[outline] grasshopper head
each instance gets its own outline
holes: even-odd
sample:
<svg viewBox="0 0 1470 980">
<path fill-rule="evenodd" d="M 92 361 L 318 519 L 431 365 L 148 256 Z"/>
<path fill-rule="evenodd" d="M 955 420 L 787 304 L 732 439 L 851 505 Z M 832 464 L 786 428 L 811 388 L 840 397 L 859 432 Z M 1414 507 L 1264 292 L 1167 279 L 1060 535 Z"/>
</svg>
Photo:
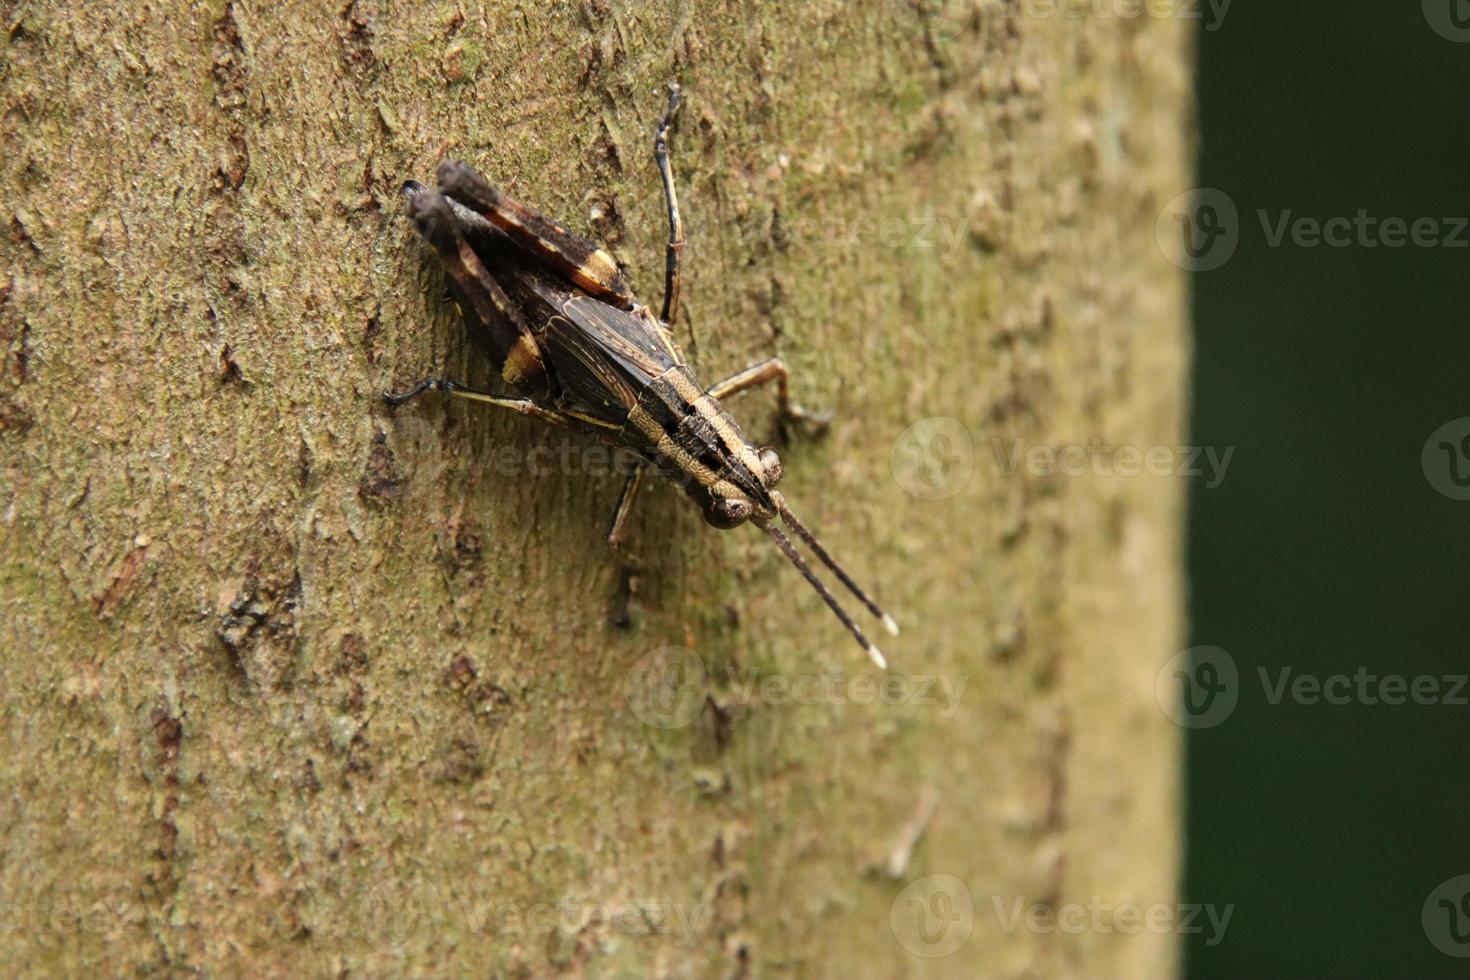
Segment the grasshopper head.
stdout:
<svg viewBox="0 0 1470 980">
<path fill-rule="evenodd" d="M 751 493 L 727 485 L 724 495 L 710 494 L 702 501 L 704 515 L 708 524 L 720 529 L 731 529 L 752 519 L 762 524 L 777 517 L 778 510 L 770 493 L 778 486 L 783 474 L 781 460 L 774 448 L 768 446 L 756 450 L 747 448 L 743 459 L 759 483 L 759 487 L 750 487 Z"/>
</svg>

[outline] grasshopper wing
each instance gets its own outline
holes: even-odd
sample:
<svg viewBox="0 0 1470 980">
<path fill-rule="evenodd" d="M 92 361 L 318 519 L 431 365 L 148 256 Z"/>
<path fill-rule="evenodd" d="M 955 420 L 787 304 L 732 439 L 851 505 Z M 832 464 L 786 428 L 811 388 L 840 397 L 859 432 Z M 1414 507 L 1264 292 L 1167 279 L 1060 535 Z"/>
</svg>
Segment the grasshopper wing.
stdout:
<svg viewBox="0 0 1470 980">
<path fill-rule="evenodd" d="M 644 393 L 671 370 L 682 366 L 661 324 L 642 306 L 628 312 L 587 296 L 572 296 L 560 304 L 561 313 L 548 321 L 542 340 L 569 407 L 621 428 Z"/>
</svg>

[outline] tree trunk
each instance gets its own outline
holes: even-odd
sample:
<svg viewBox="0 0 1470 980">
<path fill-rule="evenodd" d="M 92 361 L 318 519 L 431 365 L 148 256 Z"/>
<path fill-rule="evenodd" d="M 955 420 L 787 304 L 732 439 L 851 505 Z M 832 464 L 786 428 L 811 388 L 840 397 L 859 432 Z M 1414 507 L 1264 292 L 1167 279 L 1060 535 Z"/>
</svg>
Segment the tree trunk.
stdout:
<svg viewBox="0 0 1470 980">
<path fill-rule="evenodd" d="M 1178 738 L 1152 691 L 1180 636 L 1179 481 L 1130 475 L 1096 447 L 1175 447 L 1182 433 L 1186 360 L 1183 281 L 1155 244 L 1155 217 L 1188 174 L 1188 26 L 1177 18 L 1073 17 L 1000 0 L 490 4 L 38 3 L 5 4 L 0 296 L 4 761 L 0 761 L 0 937 L 19 972 L 754 976 L 1159 976 L 1175 966 L 1175 933 L 1113 921 L 1118 905 L 1173 905 L 1178 856 Z M 602 544 L 620 482 L 590 443 L 519 416 L 433 397 L 389 413 L 377 393 L 429 373 L 489 384 L 434 262 L 401 213 L 398 185 L 460 155 L 520 198 L 609 244 L 650 306 L 660 301 L 665 224 L 650 144 L 669 77 L 688 93 L 672 148 L 689 238 L 680 341 L 706 382 L 776 353 L 791 365 L 796 400 L 835 415 L 825 438 L 794 432 L 782 449 L 788 498 L 906 626 L 882 677 L 760 533 L 711 530 L 675 488 L 646 492 L 621 557 Z M 755 391 L 730 404 L 757 434 L 772 424 L 773 394 Z"/>
</svg>

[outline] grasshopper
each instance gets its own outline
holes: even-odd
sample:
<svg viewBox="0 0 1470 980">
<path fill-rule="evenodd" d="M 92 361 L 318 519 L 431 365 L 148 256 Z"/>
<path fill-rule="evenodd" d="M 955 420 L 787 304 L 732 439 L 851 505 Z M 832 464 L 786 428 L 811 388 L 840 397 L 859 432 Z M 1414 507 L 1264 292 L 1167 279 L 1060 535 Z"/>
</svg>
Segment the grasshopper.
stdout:
<svg viewBox="0 0 1470 980">
<path fill-rule="evenodd" d="M 649 469 L 681 486 L 714 528 L 729 529 L 749 522 L 761 529 L 807 580 L 880 669 L 887 667 L 883 656 L 800 554 L 776 521 L 778 517 L 893 635 L 898 625 L 854 581 L 791 510 L 777 486 L 782 476 L 782 462 L 773 447 L 754 445 L 720 403 L 723 398 L 774 380 L 783 421 L 812 418 L 790 399 L 787 367 L 778 357 L 762 361 L 707 388 L 697 380 L 672 336 L 679 312 L 681 259 L 685 241 L 669 154 L 669 133 L 682 101 L 678 84 L 670 84 L 668 108 L 655 134 L 654 153 L 663 186 L 669 222 L 662 315 L 657 317 L 635 298 L 621 269 L 607 251 L 499 191 L 464 162 L 446 160 L 437 170 L 437 190 L 410 180 L 403 185 L 407 214 L 442 263 L 472 338 L 489 354 L 502 379 L 525 397 L 504 397 L 433 376 L 382 397 L 393 407 L 431 390 L 506 409 L 585 434 L 635 454 L 637 461 L 620 494 L 607 539 L 612 548 L 620 546 L 635 498 Z"/>
</svg>

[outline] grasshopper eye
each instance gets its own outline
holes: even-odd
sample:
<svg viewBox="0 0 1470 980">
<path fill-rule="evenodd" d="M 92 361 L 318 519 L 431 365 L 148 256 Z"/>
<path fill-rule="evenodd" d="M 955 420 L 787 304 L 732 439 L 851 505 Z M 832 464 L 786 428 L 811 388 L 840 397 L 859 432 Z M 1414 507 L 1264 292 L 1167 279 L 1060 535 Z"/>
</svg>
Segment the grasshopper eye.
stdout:
<svg viewBox="0 0 1470 980">
<path fill-rule="evenodd" d="M 714 501 L 713 505 L 705 513 L 706 521 L 713 526 L 722 529 L 729 529 L 735 527 L 749 519 L 753 509 L 751 504 L 748 500 L 737 498 L 722 498 Z"/>
<path fill-rule="evenodd" d="M 776 451 L 770 447 L 760 449 L 758 459 L 763 471 L 763 483 L 768 489 L 777 487 L 783 475 L 783 469 L 781 461 Z"/>
</svg>

